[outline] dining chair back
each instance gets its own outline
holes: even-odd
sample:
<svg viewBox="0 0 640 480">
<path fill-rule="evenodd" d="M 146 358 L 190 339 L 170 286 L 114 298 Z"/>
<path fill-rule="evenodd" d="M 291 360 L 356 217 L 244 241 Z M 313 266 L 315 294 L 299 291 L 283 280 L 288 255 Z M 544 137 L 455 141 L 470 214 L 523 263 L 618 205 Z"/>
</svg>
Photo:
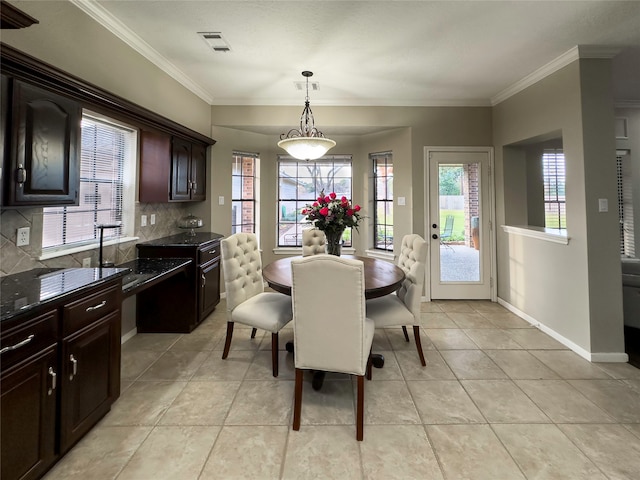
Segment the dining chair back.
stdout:
<svg viewBox="0 0 640 480">
<path fill-rule="evenodd" d="M 286 324 L 292 320 L 292 311 L 291 298 L 280 293 L 272 292 L 265 292 L 262 275 L 262 260 L 256 236 L 250 233 L 237 233 L 221 241 L 222 259 L 222 266 L 225 285 L 227 313 L 227 333 L 222 358 L 226 359 L 229 353 L 235 322 L 252 327 L 251 338 L 255 338 L 257 328 L 272 332 L 272 360 L 273 376 L 278 377 L 278 333 Z"/>
<path fill-rule="evenodd" d="M 365 316 L 365 295 L 364 266 L 362 261 L 323 254 L 292 260 L 292 291 L 294 323 L 295 389 L 293 430 L 300 430 L 300 420 L 303 370 L 316 370 L 354 374 L 358 378 L 356 436 L 359 441 L 363 439 L 364 397 L 364 376 L 370 377 L 371 372 L 370 353 L 375 328 L 373 322 Z"/>
<path fill-rule="evenodd" d="M 324 232 L 316 228 L 311 228 L 302 230 L 302 253 L 303 257 L 326 253 L 325 251 L 326 237 Z"/>
<path fill-rule="evenodd" d="M 418 354 L 422 365 L 426 366 L 419 333 L 420 319 L 420 307 L 425 275 L 426 261 L 428 250 L 426 241 L 420 236 L 416 234 L 410 234 L 403 237 L 397 264 L 405 273 L 405 279 L 395 294 L 369 300 L 366 302 L 367 316 L 373 319 L 377 328 L 397 326 L 402 326 L 405 340 L 409 341 L 406 325 L 412 325 Z"/>
</svg>

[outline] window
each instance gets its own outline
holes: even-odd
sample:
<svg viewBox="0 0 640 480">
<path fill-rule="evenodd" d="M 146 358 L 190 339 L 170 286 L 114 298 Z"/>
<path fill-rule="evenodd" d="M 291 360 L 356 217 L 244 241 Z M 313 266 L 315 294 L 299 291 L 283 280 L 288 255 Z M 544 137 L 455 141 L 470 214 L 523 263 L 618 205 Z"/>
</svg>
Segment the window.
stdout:
<svg viewBox="0 0 640 480">
<path fill-rule="evenodd" d="M 374 243 L 374 248 L 384 250 L 393 251 L 393 172 L 392 155 L 389 151 L 385 153 L 381 153 L 369 154 L 373 164 L 373 181 L 374 217 L 373 225 Z"/>
<path fill-rule="evenodd" d="M 618 187 L 618 207 L 620 226 L 620 255 L 626 257 L 635 258 L 634 218 L 632 195 L 632 183 L 631 160 L 627 151 L 620 151 L 624 154 L 616 157 Z"/>
<path fill-rule="evenodd" d="M 257 154 L 234 152 L 232 164 L 232 234 L 240 232 L 251 233 L 255 233 L 256 229 L 256 186 L 257 178 L 256 171 L 258 156 Z"/>
<path fill-rule="evenodd" d="M 66 207 L 48 207 L 43 209 L 43 232 L 42 241 L 43 253 L 64 250 L 79 246 L 96 245 L 99 241 L 99 230 L 95 224 L 122 224 L 117 228 L 104 230 L 104 240 L 119 238 L 132 231 L 132 223 L 124 212 L 124 204 L 133 206 L 134 202 L 133 175 L 127 171 L 135 164 L 136 133 L 133 129 L 84 113 L 81 126 L 81 144 L 79 205 Z"/>
<path fill-rule="evenodd" d="M 565 159 L 562 150 L 556 149 L 545 149 L 542 160 L 543 166 L 544 198 L 545 216 L 545 227 L 555 229 L 566 230 L 565 178 Z"/>
<path fill-rule="evenodd" d="M 301 246 L 302 228 L 308 228 L 301 211 L 306 204 L 312 204 L 323 190 L 326 195 L 334 191 L 338 197 L 345 196 L 352 201 L 352 164 L 350 155 L 327 155 L 318 160 L 308 161 L 299 161 L 287 156 L 279 156 L 278 165 L 279 194 L 278 213 L 278 239 L 277 246 L 282 247 L 290 247 Z M 351 246 L 351 229 L 346 229 L 343 236 L 344 246 Z"/>
</svg>

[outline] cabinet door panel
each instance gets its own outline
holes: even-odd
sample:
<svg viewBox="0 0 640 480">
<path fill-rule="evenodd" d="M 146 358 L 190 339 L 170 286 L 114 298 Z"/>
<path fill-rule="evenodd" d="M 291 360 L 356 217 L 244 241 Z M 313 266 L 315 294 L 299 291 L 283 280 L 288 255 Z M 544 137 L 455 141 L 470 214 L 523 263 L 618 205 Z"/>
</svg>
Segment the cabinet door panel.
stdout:
<svg viewBox="0 0 640 480">
<path fill-rule="evenodd" d="M 22 479 L 22 480 L 39 478 L 55 460 L 55 437 L 57 394 L 54 387 L 52 374 L 57 374 L 57 349 L 54 345 L 28 359 L 15 367 L 3 373 L 0 381 L 1 401 L 0 409 L 1 417 L 1 442 L 0 477 L 4 480 Z"/>
<path fill-rule="evenodd" d="M 173 140 L 172 157 L 171 200 L 176 201 L 183 201 L 190 200 L 190 194 L 191 190 L 190 179 L 191 149 L 191 143 L 175 138 Z"/>
<path fill-rule="evenodd" d="M 192 144 L 191 169 L 191 179 L 192 183 L 191 200 L 198 201 L 202 201 L 206 200 L 206 147 L 198 144 Z"/>
<path fill-rule="evenodd" d="M 103 416 L 109 411 L 110 406 L 117 397 L 120 373 L 119 355 L 117 351 L 120 339 L 115 323 L 120 321 L 119 311 L 107 316 L 92 326 L 65 339 L 62 346 L 61 417 L 60 436 L 61 453 L 65 452 L 78 440 Z"/>
<path fill-rule="evenodd" d="M 80 133 L 81 109 L 77 102 L 15 80 L 13 94 L 12 142 L 11 152 L 12 166 L 9 182 L 11 194 L 10 205 L 37 205 L 77 204 L 78 197 Z"/>
<path fill-rule="evenodd" d="M 209 264 L 200 268 L 201 279 L 200 280 L 200 316 L 199 321 L 203 321 L 206 316 L 211 313 L 219 302 L 220 298 L 220 268 L 219 259 Z"/>
</svg>

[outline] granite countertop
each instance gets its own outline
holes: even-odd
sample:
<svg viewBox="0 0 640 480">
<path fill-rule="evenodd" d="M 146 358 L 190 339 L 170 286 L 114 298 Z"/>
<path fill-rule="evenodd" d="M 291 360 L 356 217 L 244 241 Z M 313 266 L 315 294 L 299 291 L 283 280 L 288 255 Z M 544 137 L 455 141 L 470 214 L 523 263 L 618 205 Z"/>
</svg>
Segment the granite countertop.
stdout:
<svg viewBox="0 0 640 480">
<path fill-rule="evenodd" d="M 123 292 L 125 296 L 132 295 L 156 282 L 162 278 L 172 275 L 192 263 L 192 260 L 187 258 L 139 258 L 117 266 L 121 268 L 126 268 L 130 271 L 123 279 Z"/>
<path fill-rule="evenodd" d="M 148 246 L 196 246 L 224 238 L 223 235 L 211 232 L 195 232 L 195 235 L 192 236 L 187 233 L 178 234 L 166 237 L 160 238 L 137 244 L 137 245 Z"/>
<path fill-rule="evenodd" d="M 48 268 L 34 269 L 16 274 L 3 277 L 0 282 L 0 320 L 7 320 L 32 309 L 60 299 L 68 295 L 76 293 L 84 288 L 94 286 L 109 280 L 124 276 L 131 271 L 127 268 L 112 267 L 108 268 L 72 268 L 64 269 Z"/>
</svg>

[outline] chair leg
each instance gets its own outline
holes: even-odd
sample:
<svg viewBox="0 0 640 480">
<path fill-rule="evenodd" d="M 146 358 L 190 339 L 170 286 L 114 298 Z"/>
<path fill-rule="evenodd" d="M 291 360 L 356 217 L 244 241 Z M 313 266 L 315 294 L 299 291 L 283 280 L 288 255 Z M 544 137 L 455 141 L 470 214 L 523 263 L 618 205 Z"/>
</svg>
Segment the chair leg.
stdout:
<svg viewBox="0 0 640 480">
<path fill-rule="evenodd" d="M 279 347 L 279 337 L 278 333 L 272 333 L 272 364 L 273 376 L 277 378 L 279 371 L 278 351 Z"/>
<path fill-rule="evenodd" d="M 227 330 L 225 344 L 223 352 L 222 359 L 226 359 L 228 355 L 232 338 L 234 327 L 234 322 L 227 322 Z"/>
<path fill-rule="evenodd" d="M 410 341 L 409 338 L 406 326 L 403 325 L 402 328 L 406 342 L 408 342 Z"/>
<path fill-rule="evenodd" d="M 367 361 L 366 372 L 366 376 L 367 380 L 371 380 L 372 378 L 372 361 L 371 350 Z"/>
<path fill-rule="evenodd" d="M 414 335 L 416 346 L 420 359 L 422 366 L 426 366 L 426 362 L 425 360 L 420 337 L 419 326 L 415 325 L 413 327 Z"/>
<path fill-rule="evenodd" d="M 251 339 L 254 339 L 256 335 L 257 331 L 257 328 L 252 328 L 251 337 Z"/>
<path fill-rule="evenodd" d="M 363 441 L 364 407 L 364 376 L 357 376 L 357 410 L 356 414 L 357 418 L 356 423 L 356 433 L 357 441 Z"/>
<path fill-rule="evenodd" d="M 300 429 L 301 401 L 302 401 L 303 375 L 303 370 L 296 368 L 295 371 L 294 403 L 293 430 L 299 431 Z"/>
</svg>

